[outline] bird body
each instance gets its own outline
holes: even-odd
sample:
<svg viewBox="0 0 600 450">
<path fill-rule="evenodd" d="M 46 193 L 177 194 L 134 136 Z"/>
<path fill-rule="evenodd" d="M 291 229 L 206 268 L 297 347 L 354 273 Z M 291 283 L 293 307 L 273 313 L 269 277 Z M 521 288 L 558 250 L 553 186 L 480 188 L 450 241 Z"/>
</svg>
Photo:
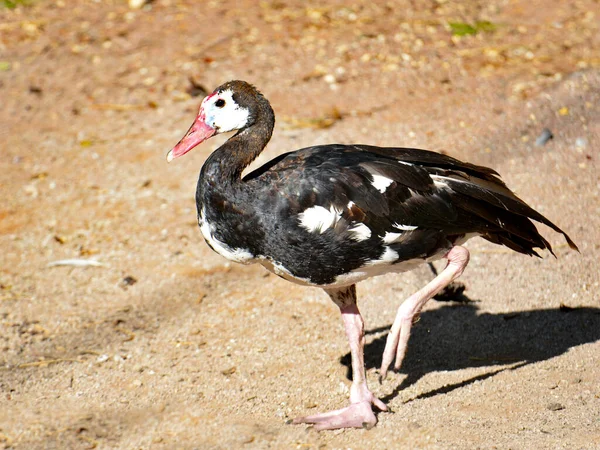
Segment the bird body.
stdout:
<svg viewBox="0 0 600 450">
<path fill-rule="evenodd" d="M 278 275 L 301 284 L 325 287 L 344 286 L 380 273 L 409 271 L 420 263 L 441 258 L 451 247 L 478 235 L 526 254 L 535 254 L 534 246 L 551 249 L 548 243 L 538 232 L 528 218 L 537 219 L 560 231 L 557 227 L 517 198 L 490 169 L 467 164 L 437 153 L 408 148 L 381 148 L 359 145 L 329 145 L 310 147 L 286 154 L 245 176 L 239 184 L 220 183 L 217 170 L 210 170 L 214 159 L 220 162 L 219 153 L 227 154 L 227 145 L 205 164 L 198 184 L 197 199 L 199 221 L 204 237 L 214 250 L 231 260 L 244 263 L 261 263 Z"/>
<path fill-rule="evenodd" d="M 563 235 L 573 249 L 577 247 L 563 231 L 516 196 L 492 169 L 467 163 L 435 152 L 408 148 L 383 148 L 365 145 L 319 145 L 284 154 L 242 177 L 243 172 L 270 141 L 275 121 L 274 113 L 266 99 L 252 86 L 242 81 L 231 81 L 219 87 L 203 101 L 196 120 L 186 135 L 168 155 L 168 161 L 181 155 L 218 132 L 239 131 L 209 156 L 200 173 L 196 194 L 199 226 L 208 245 L 222 256 L 239 263 L 259 263 L 275 274 L 292 282 L 323 288 L 341 309 L 353 356 L 353 396 L 351 406 L 340 411 L 299 419 L 322 428 L 338 428 L 376 422 L 370 406 L 385 410 L 385 405 L 373 397 L 366 385 L 362 355 L 363 325 L 356 304 L 355 283 L 376 275 L 410 270 L 423 263 L 442 258 L 450 260 L 447 269 L 401 307 L 389 337 L 382 365 L 382 376 L 395 356 L 397 369 L 404 354 L 412 320 L 427 301 L 462 273 L 468 261 L 468 251 L 459 245 L 476 235 L 528 255 L 537 255 L 535 248 L 552 250 L 547 240 L 539 234 L 531 220 L 543 223 Z"/>
</svg>

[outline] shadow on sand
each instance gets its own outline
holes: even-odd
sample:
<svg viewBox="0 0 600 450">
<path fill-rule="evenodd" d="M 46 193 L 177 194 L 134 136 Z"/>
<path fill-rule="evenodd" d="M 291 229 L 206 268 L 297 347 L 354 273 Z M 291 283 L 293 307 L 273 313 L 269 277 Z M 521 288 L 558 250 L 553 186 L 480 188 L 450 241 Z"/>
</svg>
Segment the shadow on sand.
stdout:
<svg viewBox="0 0 600 450">
<path fill-rule="evenodd" d="M 447 304 L 436 310 L 422 312 L 420 321 L 413 326 L 406 356 L 400 371 L 408 375 L 393 392 L 381 400 L 389 403 L 399 392 L 411 385 L 430 372 L 457 370 L 467 368 L 498 365 L 498 369 L 456 384 L 444 386 L 436 390 L 422 394 L 415 398 L 427 398 L 459 388 L 479 380 L 491 377 L 505 370 L 513 370 L 535 362 L 546 360 L 564 353 L 573 347 L 600 340 L 600 308 L 563 308 L 520 311 L 503 314 L 477 314 L 476 302 Z M 389 326 L 365 331 L 368 339 L 375 334 L 376 338 L 365 345 L 366 369 L 379 368 Z M 351 379 L 350 358 L 349 352 L 339 360 L 348 368 L 347 376 Z"/>
</svg>

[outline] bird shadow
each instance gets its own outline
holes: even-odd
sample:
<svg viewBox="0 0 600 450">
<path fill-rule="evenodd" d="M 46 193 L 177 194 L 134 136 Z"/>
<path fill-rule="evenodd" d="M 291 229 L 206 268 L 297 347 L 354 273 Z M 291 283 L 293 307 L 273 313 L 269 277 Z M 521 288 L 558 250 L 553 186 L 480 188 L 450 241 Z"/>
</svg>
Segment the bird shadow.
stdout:
<svg viewBox="0 0 600 450">
<path fill-rule="evenodd" d="M 410 401 L 447 393 L 480 380 L 492 377 L 501 372 L 515 370 L 524 366 L 561 355 L 573 347 L 600 340 L 600 309 L 587 307 L 577 308 L 563 307 L 494 314 L 488 313 L 479 314 L 476 302 L 471 301 L 464 303 L 445 303 L 440 308 L 423 312 L 419 322 L 413 326 L 406 356 L 399 372 L 407 375 L 399 385 L 381 401 L 389 402 L 403 390 L 412 385 L 428 373 L 439 371 L 449 371 L 486 366 L 500 366 L 496 370 L 453 384 L 447 385 L 419 395 Z M 367 369 L 379 367 L 390 325 L 366 331 L 368 342 L 365 347 L 365 364 Z M 340 358 L 340 362 L 347 367 L 347 377 L 351 380 L 351 363 L 350 352 Z"/>
</svg>

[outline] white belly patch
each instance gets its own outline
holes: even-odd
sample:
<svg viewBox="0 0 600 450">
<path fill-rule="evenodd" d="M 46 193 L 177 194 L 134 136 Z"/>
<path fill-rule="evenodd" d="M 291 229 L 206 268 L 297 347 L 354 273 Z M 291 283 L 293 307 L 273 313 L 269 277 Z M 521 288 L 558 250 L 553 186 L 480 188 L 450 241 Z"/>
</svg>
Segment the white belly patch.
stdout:
<svg viewBox="0 0 600 450">
<path fill-rule="evenodd" d="M 205 220 L 205 211 L 203 209 L 198 219 L 199 225 L 204 239 L 213 250 L 222 256 L 230 260 L 238 263 L 247 264 L 251 263 L 255 257 L 248 249 L 238 248 L 232 248 L 218 239 L 213 235 L 215 227 Z"/>
</svg>

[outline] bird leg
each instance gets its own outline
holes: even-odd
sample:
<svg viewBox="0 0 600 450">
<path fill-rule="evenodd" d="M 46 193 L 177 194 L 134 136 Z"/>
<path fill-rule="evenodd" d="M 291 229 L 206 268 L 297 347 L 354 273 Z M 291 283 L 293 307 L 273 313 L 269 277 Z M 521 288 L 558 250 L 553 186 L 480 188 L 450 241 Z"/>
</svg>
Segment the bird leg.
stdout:
<svg viewBox="0 0 600 450">
<path fill-rule="evenodd" d="M 386 405 L 372 394 L 367 385 L 364 360 L 364 323 L 356 304 L 356 293 L 355 284 L 345 288 L 325 290 L 340 309 L 350 347 L 352 364 L 352 385 L 350 391 L 350 406 L 338 410 L 294 419 L 293 423 L 297 424 L 302 423 L 315 424 L 314 428 L 318 430 L 346 428 L 370 428 L 378 422 L 373 410 L 373 405 L 382 411 L 387 411 Z"/>
<path fill-rule="evenodd" d="M 458 301 L 466 303 L 469 299 L 462 294 L 466 290 L 466 286 L 460 282 L 452 282 L 443 289 L 433 297 L 435 300 L 444 302 L 449 301 Z M 432 262 L 428 262 L 428 265 L 435 278 L 439 274 Z"/>
<path fill-rule="evenodd" d="M 385 379 L 390 365 L 395 358 L 394 369 L 399 370 L 406 353 L 407 345 L 412 325 L 426 302 L 432 298 L 462 274 L 469 261 L 469 253 L 467 249 L 459 246 L 455 246 L 449 251 L 445 257 L 449 262 L 443 271 L 424 287 L 404 301 L 399 308 L 386 342 L 380 372 L 381 379 Z"/>
</svg>

